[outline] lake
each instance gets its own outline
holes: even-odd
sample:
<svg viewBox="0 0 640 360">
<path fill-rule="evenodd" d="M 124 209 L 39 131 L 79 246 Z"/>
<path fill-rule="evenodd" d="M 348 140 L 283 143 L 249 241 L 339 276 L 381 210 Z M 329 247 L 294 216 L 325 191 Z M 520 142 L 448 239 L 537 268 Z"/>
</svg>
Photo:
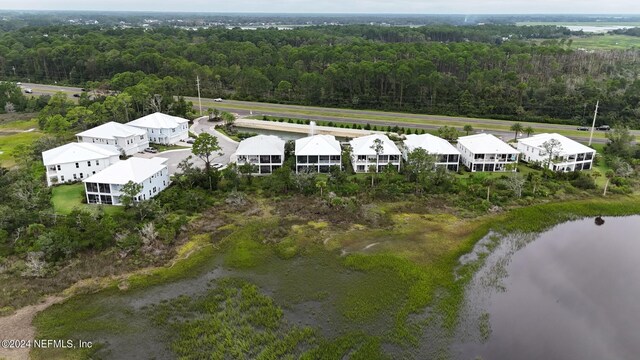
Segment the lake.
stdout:
<svg viewBox="0 0 640 360">
<path fill-rule="evenodd" d="M 599 226 L 593 218 L 565 223 L 539 235 L 529 236 L 514 236 L 503 239 L 474 278 L 467 291 L 467 304 L 463 322 L 458 332 L 462 342 L 452 348 L 454 357 L 460 359 L 637 359 L 640 353 L 640 250 L 640 216 L 614 218 L 606 216 Z"/>
</svg>

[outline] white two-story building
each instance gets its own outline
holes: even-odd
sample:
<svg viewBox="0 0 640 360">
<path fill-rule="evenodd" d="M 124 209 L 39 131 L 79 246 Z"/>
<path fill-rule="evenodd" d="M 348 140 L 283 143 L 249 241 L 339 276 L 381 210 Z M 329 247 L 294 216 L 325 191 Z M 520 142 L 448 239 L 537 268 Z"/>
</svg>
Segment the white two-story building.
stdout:
<svg viewBox="0 0 640 360">
<path fill-rule="evenodd" d="M 522 160 L 532 163 L 536 162 L 554 171 L 568 172 L 572 171 L 587 170 L 592 168 L 592 164 L 596 154 L 595 150 L 578 142 L 556 133 L 543 133 L 531 137 L 520 139 L 519 138 L 517 148 L 522 154 Z M 551 154 L 547 153 L 544 144 L 553 139 L 558 142 L 557 148 L 551 149 Z M 550 164 L 549 161 L 550 154 L 552 158 Z"/>
<path fill-rule="evenodd" d="M 332 135 L 320 134 L 298 139 L 295 142 L 296 172 L 304 172 L 308 171 L 313 172 L 328 173 L 333 165 L 341 168 L 341 158 L 342 152 L 340 144 Z"/>
<path fill-rule="evenodd" d="M 435 156 L 435 167 L 443 167 L 451 171 L 458 171 L 458 169 L 460 158 L 460 152 L 450 143 L 446 140 L 430 134 L 423 134 L 419 135 L 411 134 L 406 136 L 406 140 L 404 140 L 404 147 L 403 156 L 407 161 L 409 153 L 419 148 L 423 149 L 430 155 Z"/>
<path fill-rule="evenodd" d="M 394 142 L 389 139 L 385 134 L 375 134 L 356 138 L 350 141 L 351 151 L 351 158 L 354 171 L 358 173 L 370 172 L 373 168 L 375 172 L 381 172 L 388 166 L 394 166 L 398 172 L 400 170 L 401 152 Z M 379 154 L 376 151 L 376 144 L 380 144 Z"/>
<path fill-rule="evenodd" d="M 243 140 L 240 142 L 236 151 L 231 157 L 231 161 L 240 166 L 247 163 L 254 165 L 255 169 L 254 175 L 270 174 L 276 169 L 281 167 L 284 161 L 285 149 L 285 141 L 274 135 L 258 135 Z"/>
<path fill-rule="evenodd" d="M 154 143 L 168 145 L 174 144 L 180 141 L 184 141 L 188 139 L 188 120 L 180 117 L 173 116 L 158 112 L 145 116 L 127 123 L 126 125 L 137 127 L 146 131 L 150 143 Z"/>
<path fill-rule="evenodd" d="M 140 152 L 149 147 L 149 142 L 146 130 L 128 125 L 114 122 L 109 122 L 93 128 L 77 134 L 76 135 L 78 142 L 80 142 L 115 146 L 118 150 L 128 156 Z"/>
<path fill-rule="evenodd" d="M 136 201 L 141 201 L 149 199 L 155 196 L 167 187 L 170 183 L 168 169 L 166 164 L 168 159 L 159 157 L 147 159 L 133 157 L 126 160 L 118 162 L 112 165 L 98 173 L 84 180 L 85 189 L 88 203 L 93 204 L 122 205 L 120 198 L 122 187 L 130 181 L 142 185 L 142 189 L 135 198 Z"/>
<path fill-rule="evenodd" d="M 512 147 L 508 144 L 491 134 L 482 133 L 458 138 L 457 148 L 461 154 L 462 163 L 472 172 L 481 172 L 516 171 L 516 167 L 518 160 L 519 151 Z"/>
<path fill-rule="evenodd" d="M 63 183 L 83 180 L 119 161 L 120 152 L 113 145 L 104 145 L 85 143 L 70 143 L 59 147 L 42 152 L 43 162 L 46 168 L 46 178 L 48 186 Z"/>
</svg>

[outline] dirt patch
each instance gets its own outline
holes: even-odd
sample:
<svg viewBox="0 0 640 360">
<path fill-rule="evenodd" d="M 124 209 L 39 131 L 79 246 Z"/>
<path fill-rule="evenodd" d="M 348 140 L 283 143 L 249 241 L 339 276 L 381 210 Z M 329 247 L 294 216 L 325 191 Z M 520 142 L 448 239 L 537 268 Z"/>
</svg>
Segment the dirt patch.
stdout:
<svg viewBox="0 0 640 360">
<path fill-rule="evenodd" d="M 57 296 L 51 296 L 44 299 L 41 303 L 21 308 L 11 315 L 0 318 L 0 339 L 33 340 L 35 335 L 35 330 L 32 324 L 32 320 L 36 314 L 54 304 L 58 303 L 65 298 Z M 15 360 L 29 359 L 29 348 L 19 349 L 7 349 L 0 347 L 0 359 L 5 358 Z"/>
</svg>

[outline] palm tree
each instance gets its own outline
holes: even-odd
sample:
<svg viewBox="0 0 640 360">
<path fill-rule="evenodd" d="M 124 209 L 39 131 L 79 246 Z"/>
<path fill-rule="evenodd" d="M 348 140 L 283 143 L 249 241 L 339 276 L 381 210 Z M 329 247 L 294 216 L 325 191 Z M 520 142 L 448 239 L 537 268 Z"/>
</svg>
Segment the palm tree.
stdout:
<svg viewBox="0 0 640 360">
<path fill-rule="evenodd" d="M 466 124 L 465 126 L 464 124 L 463 131 L 465 131 L 467 136 L 470 135 L 468 134 L 474 131 L 474 129 L 470 124 Z"/>
<path fill-rule="evenodd" d="M 615 173 L 611 170 L 609 170 L 605 173 L 605 177 L 607 178 L 604 188 L 603 196 L 606 196 L 607 194 L 608 187 L 610 183 L 611 179 L 612 179 L 615 177 Z"/>
<path fill-rule="evenodd" d="M 522 132 L 524 128 L 523 127 L 519 122 L 515 122 L 510 128 L 510 130 L 515 132 L 515 135 L 514 140 L 517 140 L 518 136 L 518 133 Z"/>
<path fill-rule="evenodd" d="M 529 126 L 525 128 L 524 131 L 527 135 L 527 137 L 529 137 L 536 131 L 530 126 Z"/>
<path fill-rule="evenodd" d="M 316 187 L 320 189 L 320 197 L 323 197 L 323 189 L 326 188 L 327 184 L 327 181 L 324 179 L 318 179 L 316 182 Z"/>
</svg>

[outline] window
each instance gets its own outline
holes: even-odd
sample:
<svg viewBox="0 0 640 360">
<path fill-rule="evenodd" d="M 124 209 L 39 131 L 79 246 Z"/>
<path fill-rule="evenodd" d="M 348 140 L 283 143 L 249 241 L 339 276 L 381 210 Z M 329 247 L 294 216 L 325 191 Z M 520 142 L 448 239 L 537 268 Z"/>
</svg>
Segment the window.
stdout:
<svg viewBox="0 0 640 360">
<path fill-rule="evenodd" d="M 98 192 L 98 185 L 95 183 L 87 183 L 85 184 L 87 192 Z"/>
<path fill-rule="evenodd" d="M 153 193 L 156 193 L 157 192 L 157 188 L 155 187 L 153 187 Z"/>
<path fill-rule="evenodd" d="M 308 162 L 312 164 L 314 164 L 318 163 L 318 156 L 309 156 L 308 158 Z"/>
<path fill-rule="evenodd" d="M 357 157 L 357 161 L 366 161 L 367 157 L 366 155 L 358 155 Z"/>
<path fill-rule="evenodd" d="M 91 204 L 95 204 L 99 202 L 99 196 L 94 194 L 89 194 L 88 197 L 88 202 Z"/>
<path fill-rule="evenodd" d="M 91 167 L 91 161 L 87 161 L 87 166 L 90 167 Z"/>
<path fill-rule="evenodd" d="M 80 173 L 79 175 L 80 179 L 83 179 L 83 173 Z"/>
<path fill-rule="evenodd" d="M 64 177 L 62 174 L 60 177 L 60 181 L 63 182 L 64 182 Z"/>
<path fill-rule="evenodd" d="M 259 163 L 270 163 L 271 157 L 268 155 L 260 155 L 259 158 Z"/>
<path fill-rule="evenodd" d="M 76 168 L 79 168 L 79 163 L 76 162 L 75 165 Z"/>
<path fill-rule="evenodd" d="M 297 163 L 303 164 L 307 163 L 307 156 L 297 156 Z"/>
<path fill-rule="evenodd" d="M 341 158 L 341 156 L 339 155 L 331 155 L 330 158 L 332 162 L 340 162 Z"/>
<path fill-rule="evenodd" d="M 271 163 L 280 163 L 281 161 L 281 156 L 279 155 L 272 155 L 271 158 Z"/>
<path fill-rule="evenodd" d="M 111 205 L 112 203 L 112 197 L 109 195 L 100 195 L 100 201 L 102 204 L 106 204 Z"/>
<path fill-rule="evenodd" d="M 61 166 L 59 165 L 57 165 L 57 170 L 61 170 Z"/>
<path fill-rule="evenodd" d="M 73 177 L 74 178 L 72 179 L 77 180 L 77 176 L 74 172 Z"/>
<path fill-rule="evenodd" d="M 99 188 L 99 192 L 104 193 L 111 193 L 110 185 L 108 184 L 98 184 Z"/>
<path fill-rule="evenodd" d="M 261 165 L 259 169 L 259 172 L 262 174 L 270 174 L 271 172 L 271 166 L 267 165 Z"/>
<path fill-rule="evenodd" d="M 96 160 L 96 166 L 99 166 L 99 160 Z"/>
</svg>

